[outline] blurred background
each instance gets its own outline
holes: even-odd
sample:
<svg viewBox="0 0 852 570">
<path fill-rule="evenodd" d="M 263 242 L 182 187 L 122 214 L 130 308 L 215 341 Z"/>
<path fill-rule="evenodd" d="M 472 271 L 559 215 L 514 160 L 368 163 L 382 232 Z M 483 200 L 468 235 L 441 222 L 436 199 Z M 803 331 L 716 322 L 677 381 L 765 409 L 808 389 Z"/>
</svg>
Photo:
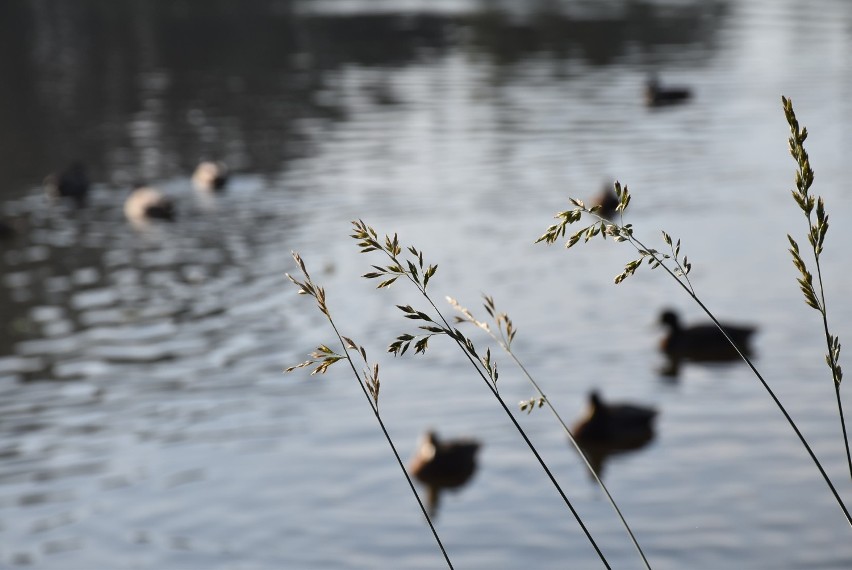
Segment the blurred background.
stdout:
<svg viewBox="0 0 852 570">
<path fill-rule="evenodd" d="M 849 568 L 852 564 L 850 528 L 800 443 L 745 365 L 684 363 L 676 375 L 661 374 L 659 312 L 671 306 L 689 323 L 703 315 L 667 276 L 644 268 L 617 288 L 611 280 L 635 254 L 627 245 L 597 240 L 572 250 L 532 244 L 572 196 L 587 200 L 618 178 L 634 195 L 627 217 L 643 240 L 662 246 L 660 229 L 682 240 L 698 295 L 724 320 L 757 326 L 756 362 L 815 448 L 848 503 L 852 496 L 819 316 L 802 302 L 787 249 L 787 232 L 805 244 L 806 221 L 790 197 L 794 171 L 780 95 L 792 97 L 816 174 L 814 192 L 825 197 L 832 224 L 822 262 L 831 326 L 842 342 L 852 338 L 851 193 L 852 5 L 842 0 L 607 0 L 252 0 L 248 1 L 3 0 L 0 10 L 0 217 L 14 230 L 0 248 L 0 568 L 442 568 L 443 559 L 349 369 L 337 364 L 325 376 L 281 372 L 333 337 L 326 321 L 284 276 L 297 271 L 289 251 L 300 251 L 343 333 L 363 345 L 382 369 L 382 415 L 405 460 L 429 427 L 445 437 L 471 436 L 482 444 L 472 480 L 442 497 L 436 524 L 456 568 L 596 568 L 598 558 L 508 420 L 456 348 L 434 338 L 427 356 L 392 358 L 384 349 L 397 335 L 414 329 L 393 304 L 426 305 L 405 282 L 379 292 L 358 276 L 383 259 L 357 253 L 348 222 L 358 218 L 419 248 L 440 268 L 429 286 L 439 305 L 448 294 L 484 318 L 480 295 L 489 293 L 520 329 L 513 347 L 566 420 L 582 415 L 588 392 L 657 409 L 655 437 L 642 448 L 606 458 L 605 480 L 655 568 Z M 614 567 L 642 567 L 622 527 L 549 413 L 518 416 Z M 135 228 L 122 215 L 123 200 L 138 181 L 154 185 L 176 202 L 176 221 Z M 47 202 L 42 180 L 75 160 L 84 161 L 92 184 L 86 208 Z M 199 160 L 224 160 L 233 171 L 226 190 L 214 195 L 196 192 L 189 179 Z M 688 101 L 665 108 L 647 108 L 643 91 L 650 76 L 691 90 Z M 510 406 L 535 394 L 500 353 L 500 393 Z M 486 337 L 467 331 L 484 349 Z"/>
</svg>

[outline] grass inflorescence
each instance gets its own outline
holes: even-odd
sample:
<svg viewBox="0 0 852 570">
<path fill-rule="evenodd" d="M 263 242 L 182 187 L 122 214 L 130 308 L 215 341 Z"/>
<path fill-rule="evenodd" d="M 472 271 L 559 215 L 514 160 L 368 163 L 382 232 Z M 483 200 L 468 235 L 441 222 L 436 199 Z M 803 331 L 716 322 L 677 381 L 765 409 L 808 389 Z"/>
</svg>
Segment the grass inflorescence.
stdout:
<svg viewBox="0 0 852 570">
<path fill-rule="evenodd" d="M 811 246 L 817 274 L 817 283 L 815 287 L 813 277 L 800 253 L 798 244 L 790 234 L 787 235 L 793 262 L 800 275 L 797 279 L 807 305 L 818 311 L 821 316 L 827 348 L 825 359 L 833 378 L 841 430 L 843 437 L 850 477 L 852 477 L 852 457 L 844 417 L 840 391 L 843 374 L 839 361 L 841 347 L 839 338 L 830 334 L 820 259 L 829 225 L 829 219 L 823 197 L 813 197 L 809 192 L 814 180 L 814 174 L 804 143 L 807 137 L 807 129 L 799 126 L 791 100 L 782 96 L 782 103 L 791 134 L 788 140 L 790 153 L 797 163 L 797 169 L 795 177 L 796 187 L 792 192 L 792 197 L 804 214 L 808 223 L 808 240 Z"/>
<path fill-rule="evenodd" d="M 351 339 L 341 334 L 328 308 L 324 288 L 314 284 L 300 255 L 294 252 L 293 257 L 299 267 L 303 277 L 301 281 L 288 274 L 287 276 L 299 289 L 299 294 L 311 296 L 315 299 L 317 308 L 326 318 L 333 330 L 343 352 L 340 354 L 323 344 L 310 354 L 311 359 L 285 369 L 288 373 L 300 368 L 314 367 L 311 374 L 323 374 L 334 364 L 344 359 L 348 362 L 353 374 L 364 394 L 390 448 L 406 479 L 410 489 L 414 495 L 448 567 L 453 568 L 450 558 L 438 534 L 433 522 L 408 473 L 379 412 L 379 396 L 380 384 L 378 363 L 370 365 L 366 350 Z M 353 351 L 359 355 L 365 368 L 360 375 L 350 352 Z"/>
<path fill-rule="evenodd" d="M 597 207 L 587 207 L 581 200 L 569 198 L 574 208 L 556 213 L 557 223 L 551 224 L 535 243 L 553 244 L 566 236 L 568 226 L 585 219 L 583 214 L 590 215 L 594 221 L 568 237 L 565 246 L 570 249 L 582 241 L 587 242 L 598 235 L 604 239 L 610 236 L 617 242 L 628 242 L 640 255 L 627 263 L 624 270 L 613 279 L 617 285 L 634 274 L 645 261 L 652 269 L 663 268 L 714 323 L 743 361 L 747 364 L 790 425 L 822 476 L 850 525 L 852 525 L 852 516 L 827 473 L 806 439 L 785 407 L 749 357 L 733 341 L 714 315 L 697 294 L 688 277 L 691 267 L 687 257 L 680 258 L 681 240 L 674 241 L 667 232 L 662 231 L 662 240 L 672 253 L 668 254 L 647 246 L 635 236 L 633 225 L 623 222 L 623 214 L 631 199 L 628 188 L 615 181 L 615 191 L 619 201 L 616 211 L 620 221 L 615 222 L 600 216 Z M 840 401 L 839 388 L 842 375 L 837 359 L 840 349 L 839 340 L 828 332 L 827 317 L 819 267 L 819 260 L 828 226 L 828 216 L 825 212 L 823 198 L 815 198 L 808 193 L 814 177 L 803 143 L 807 136 L 807 130 L 799 127 L 791 102 L 783 97 L 784 110 L 791 129 L 790 150 L 798 165 L 796 176 L 797 190 L 793 191 L 793 196 L 799 206 L 805 213 L 809 222 L 809 239 L 815 255 L 818 273 L 819 293 L 814 286 L 812 277 L 801 257 L 797 243 L 788 235 L 794 262 L 802 275 L 798 280 L 807 304 L 822 313 L 828 349 L 826 358 L 834 378 L 847 457 L 852 475 L 852 464 Z M 816 221 L 811 217 L 815 208 Z"/>
<path fill-rule="evenodd" d="M 483 353 L 471 339 L 450 323 L 434 302 L 427 288 L 438 270 L 437 265 L 425 263 L 423 252 L 415 247 L 402 245 L 397 234 L 381 236 L 362 220 L 352 222 L 353 234 L 361 253 L 379 253 L 385 258 L 385 264 L 376 264 L 362 277 L 378 281 L 377 289 L 388 289 L 400 280 L 412 284 L 428 306 L 424 311 L 411 304 L 395 305 L 404 318 L 417 324 L 417 330 L 400 334 L 388 344 L 387 351 L 396 357 L 408 353 L 425 354 L 434 337 L 447 337 L 458 346 L 515 427 L 573 515 L 605 567 L 610 565 L 576 510 L 500 394 L 498 365 L 489 347 Z M 682 254 L 682 242 L 662 230 L 660 249 L 650 247 L 638 238 L 632 224 L 624 222 L 624 213 L 632 199 L 628 188 L 616 181 L 614 187 L 618 203 L 612 219 L 605 217 L 600 205 L 588 206 L 580 199 L 569 198 L 573 208 L 556 213 L 556 220 L 535 242 L 551 244 L 564 239 L 568 249 L 597 237 L 631 245 L 636 254 L 613 279 L 617 285 L 633 275 L 644 265 L 664 271 L 708 316 L 751 370 L 790 425 L 822 476 L 850 525 L 852 517 L 830 478 L 794 420 L 749 357 L 738 347 L 699 296 L 689 277 L 692 265 L 687 256 Z M 806 304 L 820 313 L 827 347 L 825 359 L 832 375 L 849 472 L 852 477 L 852 460 L 840 395 L 842 376 L 839 338 L 830 333 L 820 260 L 829 226 L 824 200 L 809 193 L 815 177 L 804 145 L 808 130 L 799 126 L 790 100 L 782 96 L 783 108 L 790 128 L 789 149 L 797 164 L 793 198 L 806 217 L 815 273 L 811 272 L 797 241 L 788 233 L 789 250 L 799 275 L 797 280 Z M 380 378 L 378 364 L 370 364 L 365 349 L 350 338 L 340 334 L 328 308 L 324 289 L 314 284 L 300 256 L 294 253 L 294 258 L 303 275 L 302 281 L 287 275 L 303 294 L 313 297 L 319 310 L 329 322 L 341 347 L 339 352 L 322 343 L 310 355 L 310 359 L 287 369 L 312 368 L 312 374 L 323 374 L 335 363 L 346 360 L 366 397 L 383 433 L 417 500 L 448 566 L 452 565 L 427 510 L 417 492 L 379 413 Z M 651 567 L 634 534 L 597 472 L 552 403 L 512 348 L 517 330 L 511 318 L 498 310 L 492 297 L 485 295 L 483 306 L 492 322 L 480 320 L 453 298 L 446 298 L 456 312 L 455 324 L 469 323 L 485 332 L 514 362 L 533 388 L 535 395 L 519 403 L 519 410 L 528 414 L 539 408 L 548 408 L 567 435 L 615 510 L 647 568 Z M 567 227 L 582 223 L 581 227 L 569 235 Z M 352 353 L 360 359 L 363 367 L 359 373 Z"/>
</svg>

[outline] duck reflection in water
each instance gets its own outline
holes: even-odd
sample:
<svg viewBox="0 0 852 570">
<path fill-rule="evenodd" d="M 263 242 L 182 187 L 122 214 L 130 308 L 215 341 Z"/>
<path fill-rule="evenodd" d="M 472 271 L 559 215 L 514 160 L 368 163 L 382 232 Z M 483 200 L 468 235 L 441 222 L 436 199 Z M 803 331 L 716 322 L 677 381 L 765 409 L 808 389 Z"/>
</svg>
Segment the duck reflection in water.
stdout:
<svg viewBox="0 0 852 570">
<path fill-rule="evenodd" d="M 660 348 L 667 358 L 668 362 L 662 372 L 667 375 L 676 376 L 682 361 L 704 362 L 735 362 L 741 358 L 738 349 L 746 356 L 752 356 L 753 352 L 750 343 L 751 336 L 756 332 L 756 327 L 749 325 L 735 325 L 728 323 L 720 323 L 737 348 L 730 343 L 714 323 L 710 322 L 687 326 L 683 325 L 677 313 L 671 309 L 665 309 L 660 316 L 659 321 L 668 331 L 661 341 Z"/>
<path fill-rule="evenodd" d="M 658 413 L 654 408 L 625 403 L 605 403 L 598 392 L 594 390 L 589 393 L 589 405 L 586 414 L 575 423 L 571 431 L 578 445 L 599 477 L 603 477 L 604 462 L 611 456 L 641 449 L 650 443 L 655 436 L 653 422 Z"/>
<path fill-rule="evenodd" d="M 428 488 L 427 508 L 431 517 L 436 517 L 441 491 L 448 489 L 457 489 L 468 483 L 476 470 L 476 455 L 481 445 L 479 441 L 472 439 L 460 439 L 441 441 L 435 432 L 430 430 L 423 435 L 414 456 L 409 463 L 409 473 Z"/>
</svg>

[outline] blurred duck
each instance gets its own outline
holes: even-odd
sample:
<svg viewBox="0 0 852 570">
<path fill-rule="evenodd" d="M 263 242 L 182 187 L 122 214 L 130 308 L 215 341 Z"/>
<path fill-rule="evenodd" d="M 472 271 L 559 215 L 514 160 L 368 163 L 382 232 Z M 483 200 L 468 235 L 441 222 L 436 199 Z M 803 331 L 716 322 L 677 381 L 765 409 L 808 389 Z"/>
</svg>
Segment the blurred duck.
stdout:
<svg viewBox="0 0 852 570">
<path fill-rule="evenodd" d="M 54 174 L 48 175 L 44 181 L 44 188 L 49 198 L 53 201 L 57 201 L 63 199 L 71 200 L 77 207 L 82 207 L 86 205 L 90 185 L 86 169 L 83 163 L 79 161 L 74 161 L 58 175 Z"/>
<path fill-rule="evenodd" d="M 596 213 L 603 218 L 612 219 L 615 215 L 619 201 L 612 184 L 607 183 L 602 189 L 599 194 L 592 199 L 590 205 L 591 207 L 600 206 L 600 208 Z"/>
<path fill-rule="evenodd" d="M 687 101 L 692 98 L 692 93 L 689 88 L 680 86 L 672 87 L 665 87 L 660 83 L 659 79 L 656 75 L 652 75 L 646 83 L 645 90 L 645 101 L 647 106 L 652 107 L 656 107 L 682 103 Z"/>
<path fill-rule="evenodd" d="M 441 490 L 461 487 L 469 481 L 476 468 L 476 455 L 481 445 L 478 441 L 471 439 L 461 439 L 446 441 L 440 441 L 435 431 L 427 431 L 423 436 L 416 452 L 409 465 L 409 473 L 429 488 L 429 506 L 430 514 L 436 514 Z"/>
<path fill-rule="evenodd" d="M 688 326 L 682 325 L 679 316 L 672 309 L 665 309 L 660 316 L 660 323 L 669 330 L 661 342 L 661 350 L 671 359 L 675 361 L 683 360 L 704 361 L 722 361 L 739 359 L 739 355 L 713 322 Z M 756 330 L 754 326 L 734 325 L 722 323 L 723 327 L 731 339 L 744 354 L 749 355 L 751 351 L 749 340 Z"/>
<path fill-rule="evenodd" d="M 646 442 L 653 434 L 653 420 L 658 413 L 653 408 L 623 403 L 608 404 L 604 402 L 597 391 L 593 390 L 589 395 L 589 406 L 586 415 L 573 426 L 572 433 L 579 443 L 604 443 L 616 445 L 628 445 L 637 442 Z"/>
<path fill-rule="evenodd" d="M 229 172 L 227 167 L 223 162 L 217 161 L 203 161 L 197 167 L 192 177 L 192 183 L 196 190 L 207 192 L 211 192 L 224 189 L 227 183 Z"/>
<path fill-rule="evenodd" d="M 654 437 L 653 421 L 657 414 L 656 409 L 625 403 L 606 404 L 596 390 L 589 393 L 589 405 L 586 414 L 576 422 L 571 431 L 576 441 L 598 476 L 602 478 L 605 460 L 610 456 L 639 449 L 647 445 Z"/>
<path fill-rule="evenodd" d="M 124 205 L 124 211 L 126 218 L 135 224 L 144 224 L 153 219 L 173 221 L 175 216 L 174 204 L 172 200 L 157 189 L 146 186 L 137 186 L 127 198 Z"/>
</svg>

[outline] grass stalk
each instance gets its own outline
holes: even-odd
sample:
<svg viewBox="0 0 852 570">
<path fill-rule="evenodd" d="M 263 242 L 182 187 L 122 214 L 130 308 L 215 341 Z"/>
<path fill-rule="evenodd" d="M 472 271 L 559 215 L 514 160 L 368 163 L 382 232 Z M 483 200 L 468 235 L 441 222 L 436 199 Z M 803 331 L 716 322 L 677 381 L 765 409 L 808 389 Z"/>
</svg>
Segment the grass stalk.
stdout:
<svg viewBox="0 0 852 570">
<path fill-rule="evenodd" d="M 490 348 L 482 358 L 477 354 L 474 344 L 457 329 L 453 328 L 436 305 L 427 291 L 428 282 L 437 270 L 437 266 L 424 264 L 422 252 L 413 247 L 405 248 L 413 258 L 404 260 L 399 258 L 403 251 L 396 234 L 392 237 L 386 235 L 381 243 L 376 231 L 361 220 L 352 221 L 354 232 L 351 237 L 358 241 L 358 245 L 362 253 L 381 251 L 392 262 L 387 266 L 373 265 L 374 271 L 362 276 L 369 279 L 383 279 L 376 288 L 387 288 L 402 276 L 413 284 L 431 307 L 437 317 L 437 321 L 427 314 L 408 305 L 397 307 L 404 313 L 406 318 L 426 322 L 419 327 L 427 333 L 419 338 L 410 334 L 402 334 L 387 350 L 397 355 L 403 355 L 415 339 L 415 353 L 425 353 L 430 338 L 435 335 L 447 335 L 454 341 L 477 372 L 523 439 L 568 508 L 605 567 L 611 569 L 609 563 L 580 516 L 540 454 L 500 395 L 497 389 L 498 374 L 496 364 L 491 360 Z"/>
<path fill-rule="evenodd" d="M 803 145 L 808 133 L 806 128 L 800 128 L 790 99 L 782 96 L 782 104 L 790 130 L 789 145 L 790 154 L 797 162 L 796 181 L 796 189 L 792 191 L 793 198 L 803 212 L 808 223 L 808 239 L 812 249 L 816 271 L 818 292 L 813 283 L 813 278 L 800 254 L 797 242 L 788 234 L 794 266 L 798 269 L 801 275 L 798 280 L 807 305 L 820 312 L 827 349 L 825 358 L 832 374 L 837 402 L 841 430 L 843 435 L 848 467 L 852 478 L 852 460 L 840 394 L 840 387 L 842 379 L 842 370 L 839 363 L 840 341 L 829 332 L 828 317 L 820 259 L 825 238 L 829 225 L 823 198 L 810 196 L 809 191 L 814 179 L 814 172 L 810 165 L 808 154 Z M 816 221 L 812 218 L 816 207 Z"/>
<path fill-rule="evenodd" d="M 644 564 L 647 569 L 651 570 L 650 564 L 635 535 L 608 489 L 590 462 L 569 428 L 550 400 L 544 393 L 540 386 L 513 350 L 511 344 L 517 330 L 508 315 L 504 313 L 498 313 L 491 297 L 485 296 L 485 309 L 495 322 L 500 335 L 496 335 L 488 323 L 477 320 L 469 310 L 463 307 L 454 299 L 448 297 L 447 301 L 464 317 L 456 317 L 457 322 L 469 322 L 486 332 L 510 357 L 518 367 L 537 394 L 535 398 L 521 403 L 521 410 L 530 412 L 536 407 L 546 406 L 567 435 L 569 440 L 582 459 L 597 484 L 603 491 L 608 501 L 616 513 Z"/>
<path fill-rule="evenodd" d="M 627 263 L 623 272 L 615 277 L 614 282 L 618 284 L 631 275 L 645 262 L 653 268 L 662 267 L 713 322 L 752 371 L 789 424 L 819 471 L 850 525 L 852 525 L 852 516 L 824 468 L 791 416 L 754 364 L 735 344 L 713 314 L 697 295 L 687 276 L 692 267 L 686 256 L 680 259 L 680 240 L 674 241 L 666 232 L 662 232 L 663 239 L 672 251 L 671 256 L 651 248 L 635 237 L 632 225 L 624 223 L 623 214 L 631 199 L 628 188 L 616 181 L 615 188 L 619 201 L 616 211 L 620 218 L 618 224 L 598 215 L 600 207 L 587 208 L 581 200 L 569 198 L 575 208 L 557 213 L 558 223 L 552 225 L 535 241 L 551 244 L 566 236 L 567 226 L 582 220 L 582 214 L 591 215 L 596 221 L 571 235 L 566 242 L 566 247 L 571 248 L 583 239 L 585 243 L 599 235 L 605 240 L 608 235 L 618 242 L 627 242 L 639 252 L 639 257 Z M 827 225 L 827 218 L 822 207 L 822 199 L 819 199 L 817 217 L 824 222 L 820 230 L 812 230 L 810 239 L 821 248 Z M 807 300 L 819 305 L 812 287 L 812 279 L 808 275 L 799 280 Z M 839 341 L 829 335 L 830 356 L 839 354 Z M 798 247 L 793 239 L 789 237 L 794 260 L 798 259 Z M 808 196 L 812 205 L 814 198 Z"/>
<path fill-rule="evenodd" d="M 448 567 L 452 570 L 453 566 L 426 507 L 422 501 L 395 445 L 380 415 L 378 403 L 380 385 L 377 365 L 370 366 L 365 349 L 347 337 L 342 336 L 327 307 L 324 289 L 314 284 L 300 255 L 294 252 L 293 256 L 304 277 L 304 281 L 300 282 L 289 274 L 286 275 L 299 289 L 299 293 L 309 295 L 315 299 L 318 308 L 326 318 L 342 348 L 342 354 L 334 352 L 325 345 L 318 347 L 317 351 L 311 354 L 312 359 L 284 370 L 291 373 L 295 369 L 317 365 L 311 374 L 324 374 L 331 364 L 346 359 L 364 395 L 397 462 L 405 477 L 411 491 L 414 495 Z M 362 358 L 366 367 L 363 380 L 350 356 L 350 350 L 355 350 Z"/>
</svg>

